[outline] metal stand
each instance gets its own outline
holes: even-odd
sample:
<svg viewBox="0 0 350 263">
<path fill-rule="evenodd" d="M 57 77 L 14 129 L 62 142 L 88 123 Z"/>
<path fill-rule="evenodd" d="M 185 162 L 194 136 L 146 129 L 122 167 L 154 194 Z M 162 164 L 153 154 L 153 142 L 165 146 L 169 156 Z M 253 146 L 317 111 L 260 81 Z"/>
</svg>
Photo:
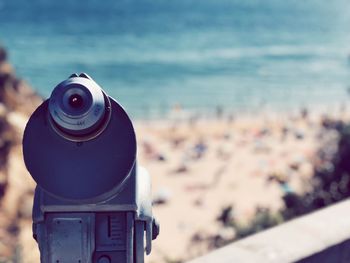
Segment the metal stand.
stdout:
<svg viewBox="0 0 350 263">
<path fill-rule="evenodd" d="M 41 263 L 143 263 L 145 250 L 148 255 L 151 250 L 151 241 L 158 235 L 159 227 L 151 215 L 150 183 L 149 176 L 145 169 L 139 168 L 139 173 L 134 171 L 125 189 L 113 199 L 98 205 L 86 204 L 71 204 L 57 200 L 48 195 L 38 187 L 36 189 L 33 212 L 33 234 L 38 243 L 41 256 Z M 136 192 L 134 196 L 138 197 L 135 204 L 122 204 L 124 192 L 130 192 L 131 188 Z M 146 248 L 143 244 L 146 239 Z"/>
</svg>

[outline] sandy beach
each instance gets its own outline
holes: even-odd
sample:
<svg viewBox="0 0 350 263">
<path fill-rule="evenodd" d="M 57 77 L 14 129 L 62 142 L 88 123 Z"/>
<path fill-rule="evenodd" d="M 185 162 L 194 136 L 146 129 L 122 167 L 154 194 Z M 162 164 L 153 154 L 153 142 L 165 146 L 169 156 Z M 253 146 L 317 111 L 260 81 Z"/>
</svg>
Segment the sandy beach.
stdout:
<svg viewBox="0 0 350 263">
<path fill-rule="evenodd" d="M 231 229 L 224 229 L 217 219 L 226 207 L 233 207 L 232 217 L 243 225 L 248 224 L 258 207 L 268 208 L 272 211 L 277 211 L 283 204 L 281 197 L 287 192 L 302 192 L 308 189 L 308 180 L 312 174 L 315 153 L 322 144 L 322 134 L 326 132 L 321 125 L 326 116 L 318 111 L 311 114 L 305 111 L 300 113 L 262 113 L 255 115 L 242 115 L 234 119 L 228 118 L 200 120 L 193 122 L 184 120 L 140 122 L 136 123 L 139 163 L 149 170 L 153 181 L 154 213 L 161 225 L 161 234 L 154 244 L 154 250 L 151 256 L 147 258 L 147 262 L 175 262 L 180 259 L 188 259 L 207 252 L 210 246 L 208 237 L 219 234 L 227 238 L 233 238 L 235 234 Z M 333 110 L 335 119 L 346 119 L 348 115 L 340 110 Z"/>
<path fill-rule="evenodd" d="M 153 189 L 154 214 L 160 223 L 161 233 L 154 242 L 152 254 L 146 258 L 146 262 L 182 262 L 208 252 L 213 247 L 210 241 L 212 236 L 221 236 L 226 239 L 233 239 L 235 235 L 234 229 L 223 227 L 218 218 L 226 207 L 232 207 L 230 217 L 243 225 L 249 224 L 258 207 L 268 208 L 273 212 L 284 206 L 281 197 L 287 192 L 302 192 L 308 189 L 308 180 L 313 172 L 314 157 L 327 132 L 323 127 L 324 120 L 328 118 L 348 120 L 349 114 L 344 110 L 335 109 L 328 111 L 328 117 L 318 111 L 289 113 L 272 113 L 242 114 L 234 118 L 225 117 L 205 119 L 171 118 L 167 120 L 136 121 L 135 126 L 138 142 L 138 163 L 147 168 L 152 177 Z M 12 240 L 0 239 L 3 247 L 2 256 L 11 254 L 11 247 L 17 247 L 19 257 L 30 263 L 38 262 L 38 251 L 37 246 L 31 235 L 31 211 L 33 190 L 35 184 L 25 169 L 21 154 L 21 144 L 19 143 L 11 149 L 9 158 L 8 189 L 2 201 L 1 217 L 4 224 L 16 219 L 18 230 L 17 238 Z M 8 120 L 17 131 L 20 139 L 27 116 L 14 112 L 8 115 Z M 12 241 L 12 245 L 7 247 L 3 243 Z"/>
</svg>

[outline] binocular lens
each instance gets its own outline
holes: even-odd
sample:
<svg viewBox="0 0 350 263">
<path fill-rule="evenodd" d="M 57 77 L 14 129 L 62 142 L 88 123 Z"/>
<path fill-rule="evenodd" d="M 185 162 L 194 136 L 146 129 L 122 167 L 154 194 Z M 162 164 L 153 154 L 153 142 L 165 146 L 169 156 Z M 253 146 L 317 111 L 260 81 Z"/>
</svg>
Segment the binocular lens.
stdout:
<svg viewBox="0 0 350 263">
<path fill-rule="evenodd" d="M 105 114 L 105 97 L 100 87 L 91 79 L 84 77 L 72 77 L 57 85 L 53 91 L 49 100 L 49 110 L 51 117 L 54 122 L 54 128 L 57 127 L 59 132 L 63 131 L 64 134 L 60 133 L 60 135 L 75 136 L 74 140 L 85 138 L 89 134 L 94 134 L 100 132 L 100 127 L 103 127 L 102 122 L 106 121 Z"/>
<path fill-rule="evenodd" d="M 74 94 L 69 97 L 69 104 L 72 108 L 77 109 L 81 108 L 83 106 L 84 102 L 83 97 L 78 94 Z"/>
</svg>

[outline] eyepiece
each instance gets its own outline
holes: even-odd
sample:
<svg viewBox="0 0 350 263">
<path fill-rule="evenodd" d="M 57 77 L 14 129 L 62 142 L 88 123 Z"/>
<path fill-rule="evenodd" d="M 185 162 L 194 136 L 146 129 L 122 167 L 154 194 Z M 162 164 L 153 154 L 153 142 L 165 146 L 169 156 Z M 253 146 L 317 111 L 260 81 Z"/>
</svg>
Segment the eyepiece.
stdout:
<svg viewBox="0 0 350 263">
<path fill-rule="evenodd" d="M 69 104 L 72 108 L 77 109 L 81 108 L 82 107 L 84 102 L 82 96 L 81 96 L 78 94 L 74 94 L 69 97 Z"/>
<path fill-rule="evenodd" d="M 129 177 L 136 173 L 136 139 L 134 129 L 131 120 L 120 104 L 109 96 L 89 77 L 83 74 L 79 76 L 75 74 L 56 86 L 49 99 L 43 102 L 35 111 L 30 118 L 25 128 L 23 140 L 23 153 L 26 166 L 31 175 L 45 193 L 67 204 L 90 204 L 110 200 L 119 193 Z"/>
<path fill-rule="evenodd" d="M 74 140 L 82 140 L 86 138 L 86 136 L 100 132 L 101 127 L 103 128 L 109 118 L 106 118 L 106 109 L 108 109 L 109 100 L 100 87 L 91 79 L 82 74 L 83 77 L 75 76 L 71 77 L 57 85 L 50 96 L 49 103 L 49 117 L 53 127 L 57 131 L 66 138 Z"/>
</svg>

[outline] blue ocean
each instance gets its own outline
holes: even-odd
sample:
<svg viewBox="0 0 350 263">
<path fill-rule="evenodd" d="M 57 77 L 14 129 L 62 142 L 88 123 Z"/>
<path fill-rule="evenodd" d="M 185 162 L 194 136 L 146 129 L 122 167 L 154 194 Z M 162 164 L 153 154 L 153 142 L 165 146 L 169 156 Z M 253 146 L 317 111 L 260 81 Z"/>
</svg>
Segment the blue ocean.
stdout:
<svg viewBox="0 0 350 263">
<path fill-rule="evenodd" d="M 346 0 L 283 0 L 100 0 L 84 1 L 62 0 L 58 1 L 40 0 L 0 0 L 0 44 L 7 48 L 10 59 L 18 74 L 46 98 L 56 84 L 75 72 L 87 72 L 111 95 L 121 102 L 133 116 L 144 118 L 165 116 L 174 105 L 180 105 L 187 109 L 195 111 L 210 111 L 219 106 L 229 110 L 258 110 L 264 105 L 280 110 L 298 107 L 339 103 L 349 103 L 348 90 L 350 83 L 350 2 Z"/>
</svg>

